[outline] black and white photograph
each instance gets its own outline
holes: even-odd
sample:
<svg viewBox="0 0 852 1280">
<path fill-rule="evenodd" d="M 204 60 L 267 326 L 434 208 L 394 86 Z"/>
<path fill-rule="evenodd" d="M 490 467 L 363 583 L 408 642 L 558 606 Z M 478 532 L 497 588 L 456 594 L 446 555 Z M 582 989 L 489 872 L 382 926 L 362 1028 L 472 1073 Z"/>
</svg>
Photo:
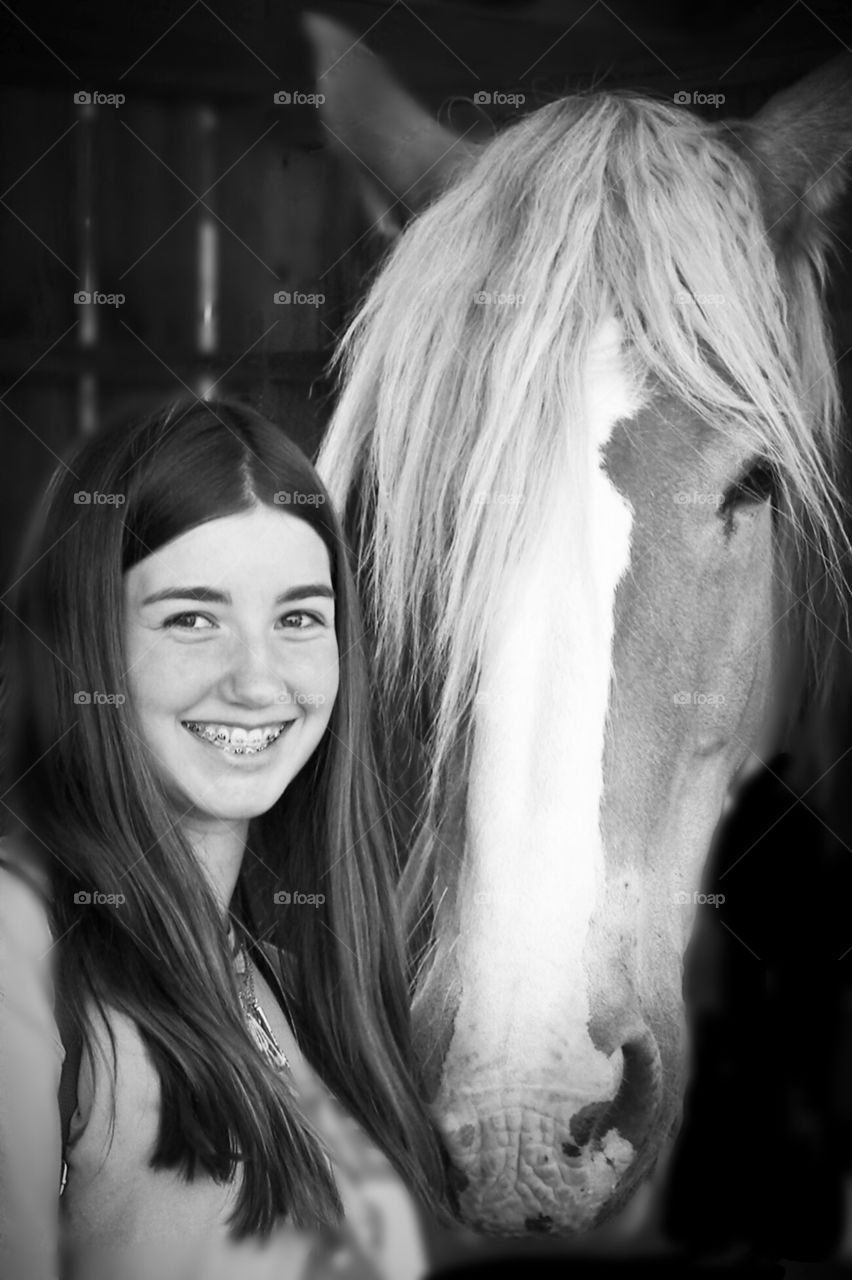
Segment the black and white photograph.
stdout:
<svg viewBox="0 0 852 1280">
<path fill-rule="evenodd" d="M 852 1275 L 852 4 L 840 0 L 137 0 L 0 3 L 0 1280 L 633 1280 L 642 1277 L 831 1280 Z"/>
</svg>

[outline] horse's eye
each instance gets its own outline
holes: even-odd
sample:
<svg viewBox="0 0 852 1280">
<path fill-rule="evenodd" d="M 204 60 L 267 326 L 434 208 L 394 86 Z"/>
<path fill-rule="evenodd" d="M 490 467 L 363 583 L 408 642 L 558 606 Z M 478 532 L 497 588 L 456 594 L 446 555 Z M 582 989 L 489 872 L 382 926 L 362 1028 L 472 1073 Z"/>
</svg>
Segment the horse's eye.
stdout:
<svg viewBox="0 0 852 1280">
<path fill-rule="evenodd" d="M 746 468 L 741 475 L 725 492 L 718 513 L 721 518 L 729 519 L 735 509 L 746 506 L 762 504 L 775 496 L 777 477 L 772 465 L 766 458 L 756 458 Z"/>
</svg>

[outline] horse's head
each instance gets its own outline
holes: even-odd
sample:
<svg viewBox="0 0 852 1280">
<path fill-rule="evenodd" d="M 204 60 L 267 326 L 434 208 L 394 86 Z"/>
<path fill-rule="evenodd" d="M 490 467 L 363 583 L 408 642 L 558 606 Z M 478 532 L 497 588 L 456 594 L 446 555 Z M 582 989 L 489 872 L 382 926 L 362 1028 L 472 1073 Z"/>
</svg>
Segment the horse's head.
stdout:
<svg viewBox="0 0 852 1280">
<path fill-rule="evenodd" d="M 364 591 L 376 637 L 378 683 L 397 724 L 420 725 L 427 780 L 403 887 L 411 918 L 427 931 L 414 999 L 415 1032 L 434 1109 L 459 1175 L 462 1209 L 472 1226 L 500 1232 L 583 1230 L 627 1200 L 677 1124 L 685 1079 L 681 970 L 707 850 L 733 779 L 775 744 L 809 662 L 824 655 L 838 558 L 837 502 L 831 475 L 837 392 L 819 292 L 824 224 L 840 191 L 840 156 L 852 142 L 848 70 L 839 64 L 774 100 L 750 123 L 710 124 L 675 106 L 624 94 L 590 94 L 545 105 L 475 151 L 432 124 L 359 46 L 323 82 L 330 128 L 389 192 L 404 204 L 438 173 L 447 189 L 401 234 L 345 342 L 346 384 L 319 464 L 341 504 L 360 491 Z M 367 61 L 364 93 L 350 103 L 335 96 Z M 412 148 L 391 144 L 398 123 Z"/>
</svg>

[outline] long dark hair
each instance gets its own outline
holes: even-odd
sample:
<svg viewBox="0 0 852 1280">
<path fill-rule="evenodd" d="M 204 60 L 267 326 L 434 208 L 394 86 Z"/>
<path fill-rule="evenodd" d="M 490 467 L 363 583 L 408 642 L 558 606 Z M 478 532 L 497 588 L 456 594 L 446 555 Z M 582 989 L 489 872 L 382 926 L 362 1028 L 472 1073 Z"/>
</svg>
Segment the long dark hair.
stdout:
<svg viewBox="0 0 852 1280">
<path fill-rule="evenodd" d="M 286 1215 L 305 1228 L 338 1221 L 340 1202 L 318 1140 L 294 1107 L 286 1087 L 256 1054 L 246 1033 L 219 907 L 169 804 L 142 740 L 126 687 L 122 636 L 123 574 L 143 558 L 205 521 L 292 499 L 286 509 L 313 527 L 328 549 L 335 595 L 341 684 L 328 726 L 317 750 L 271 810 L 250 823 L 246 856 L 235 900 L 239 914 L 266 917 L 292 958 L 290 1012 L 301 1047 L 340 1101 L 374 1138 L 412 1189 L 435 1209 L 443 1193 L 444 1157 L 419 1093 L 410 1045 L 404 950 L 393 901 L 395 857 L 384 797 L 375 773 L 371 710 L 357 597 L 338 519 L 314 467 L 283 431 L 244 403 L 179 401 L 85 442 L 55 473 L 28 542 L 6 616 L 7 744 L 4 805 L 33 860 L 42 860 L 52 885 L 55 936 L 60 939 L 62 995 L 90 1046 L 85 1003 L 116 1008 L 134 1020 L 159 1073 L 162 1100 L 158 1140 L 150 1163 L 227 1181 L 241 1164 L 245 1170 L 231 1224 L 234 1237 L 268 1233 Z M 270 909 L 274 889 L 289 885 L 323 894 L 325 905 L 286 913 Z M 83 911 L 75 897 L 92 895 Z"/>
</svg>

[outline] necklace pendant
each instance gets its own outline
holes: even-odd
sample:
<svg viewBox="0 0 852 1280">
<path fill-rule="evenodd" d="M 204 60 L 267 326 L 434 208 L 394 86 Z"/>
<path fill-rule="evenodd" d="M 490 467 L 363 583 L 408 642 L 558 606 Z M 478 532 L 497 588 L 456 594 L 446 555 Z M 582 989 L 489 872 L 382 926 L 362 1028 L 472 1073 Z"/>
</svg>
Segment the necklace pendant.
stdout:
<svg viewBox="0 0 852 1280">
<path fill-rule="evenodd" d="M 289 1062 L 268 1027 L 264 1016 L 258 1005 L 254 1005 L 249 1012 L 248 1022 L 254 1041 L 266 1059 L 274 1066 L 280 1069 L 289 1069 Z"/>
<path fill-rule="evenodd" d="M 283 1078 L 293 1097 L 297 1097 L 294 1080 L 288 1059 L 278 1043 L 270 1025 L 258 1001 L 255 993 L 251 960 L 243 943 L 234 957 L 235 969 L 237 973 L 240 999 L 246 1023 L 256 1047 L 270 1067 Z"/>
</svg>

